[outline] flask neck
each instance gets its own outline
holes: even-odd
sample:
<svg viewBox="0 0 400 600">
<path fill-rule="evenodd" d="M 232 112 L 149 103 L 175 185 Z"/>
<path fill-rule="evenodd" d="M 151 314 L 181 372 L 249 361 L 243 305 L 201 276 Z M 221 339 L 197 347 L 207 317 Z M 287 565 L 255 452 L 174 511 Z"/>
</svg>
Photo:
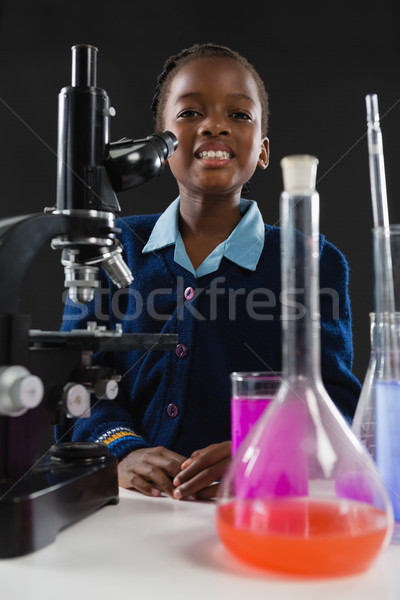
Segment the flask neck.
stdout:
<svg viewBox="0 0 400 600">
<path fill-rule="evenodd" d="M 283 377 L 287 379 L 300 378 L 317 383 L 321 381 L 320 352 L 319 268 L 319 195 L 315 190 L 310 193 L 296 194 L 282 192 L 280 203 L 282 246 L 281 264 L 282 272 L 282 320 L 283 342 Z"/>
</svg>

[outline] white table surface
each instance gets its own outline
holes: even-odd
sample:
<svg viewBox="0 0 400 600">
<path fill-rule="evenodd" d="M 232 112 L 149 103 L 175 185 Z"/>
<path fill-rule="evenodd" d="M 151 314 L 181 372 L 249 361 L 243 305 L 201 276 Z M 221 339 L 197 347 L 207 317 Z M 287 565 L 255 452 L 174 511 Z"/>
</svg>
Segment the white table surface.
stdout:
<svg viewBox="0 0 400 600">
<path fill-rule="evenodd" d="M 150 498 L 120 488 L 120 504 L 106 506 L 90 516 L 60 532 L 54 543 L 32 554 L 12 559 L 0 559 L 0 600 L 81 600 L 125 598 L 149 600 L 198 600 L 262 600 L 400 600 L 400 546 L 391 544 L 378 558 L 370 570 L 360 575 L 333 579 L 304 579 L 275 576 L 246 566 L 230 555 L 219 540 L 214 526 L 215 504 L 211 502 L 184 502 L 163 498 Z"/>
</svg>

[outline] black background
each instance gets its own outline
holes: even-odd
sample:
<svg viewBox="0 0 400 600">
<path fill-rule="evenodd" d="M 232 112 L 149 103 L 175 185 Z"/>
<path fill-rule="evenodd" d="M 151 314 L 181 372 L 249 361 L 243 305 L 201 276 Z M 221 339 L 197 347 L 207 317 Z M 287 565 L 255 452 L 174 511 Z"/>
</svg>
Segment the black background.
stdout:
<svg viewBox="0 0 400 600">
<path fill-rule="evenodd" d="M 265 220 L 273 224 L 279 220 L 279 197 L 282 187 L 280 159 L 287 154 L 309 153 L 319 157 L 318 188 L 321 198 L 321 232 L 344 252 L 350 264 L 355 355 L 354 372 L 363 380 L 369 356 L 369 313 L 373 308 L 373 279 L 371 245 L 372 216 L 366 133 L 365 94 L 378 93 L 385 154 L 387 184 L 391 223 L 400 222 L 398 147 L 400 127 L 400 44 L 394 2 L 268 2 L 226 3 L 221 0 L 210 2 L 159 1 L 85 0 L 2 0 L 0 11 L 0 217 L 39 212 L 55 203 L 58 92 L 71 81 L 71 45 L 90 42 L 98 47 L 98 85 L 106 90 L 117 112 L 112 122 L 112 141 L 124 136 L 137 138 L 153 132 L 150 105 L 157 77 L 166 58 L 195 42 L 209 41 L 231 46 L 252 62 L 266 83 L 271 103 L 270 132 L 271 158 L 268 170 L 253 177 L 251 197 L 257 200 Z M 26 279 L 22 309 L 32 311 L 33 326 L 45 329 L 58 328 L 62 311 L 63 272 L 57 252 L 45 247 L 37 257 Z M 176 196 L 177 188 L 166 170 L 162 176 L 119 196 L 123 214 L 159 212 Z"/>
</svg>

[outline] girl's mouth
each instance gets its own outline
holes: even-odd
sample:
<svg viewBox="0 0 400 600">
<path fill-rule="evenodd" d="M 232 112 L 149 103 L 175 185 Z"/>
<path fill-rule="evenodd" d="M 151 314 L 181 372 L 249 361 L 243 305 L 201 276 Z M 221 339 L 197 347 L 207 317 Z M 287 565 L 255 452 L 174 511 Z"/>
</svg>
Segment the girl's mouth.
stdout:
<svg viewBox="0 0 400 600">
<path fill-rule="evenodd" d="M 203 151 L 198 154 L 198 158 L 202 159 L 215 160 L 226 160 L 232 158 L 231 154 L 229 152 L 221 150 L 206 150 L 204 151 Z"/>
</svg>

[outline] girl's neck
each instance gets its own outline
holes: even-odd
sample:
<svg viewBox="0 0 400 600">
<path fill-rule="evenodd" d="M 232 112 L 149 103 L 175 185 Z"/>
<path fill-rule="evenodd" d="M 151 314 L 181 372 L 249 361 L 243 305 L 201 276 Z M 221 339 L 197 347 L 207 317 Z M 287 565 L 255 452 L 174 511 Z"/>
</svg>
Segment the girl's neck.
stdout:
<svg viewBox="0 0 400 600">
<path fill-rule="evenodd" d="M 240 198 L 209 198 L 195 199 L 181 196 L 180 204 L 179 229 L 188 255 L 195 270 L 218 245 L 227 239 L 240 220 Z"/>
<path fill-rule="evenodd" d="M 236 226 L 240 220 L 240 197 L 230 198 L 213 197 L 205 198 L 189 198 L 180 196 L 180 206 L 179 227 L 183 240 L 186 235 L 195 235 L 222 238 L 221 241 L 225 240 Z"/>
</svg>

